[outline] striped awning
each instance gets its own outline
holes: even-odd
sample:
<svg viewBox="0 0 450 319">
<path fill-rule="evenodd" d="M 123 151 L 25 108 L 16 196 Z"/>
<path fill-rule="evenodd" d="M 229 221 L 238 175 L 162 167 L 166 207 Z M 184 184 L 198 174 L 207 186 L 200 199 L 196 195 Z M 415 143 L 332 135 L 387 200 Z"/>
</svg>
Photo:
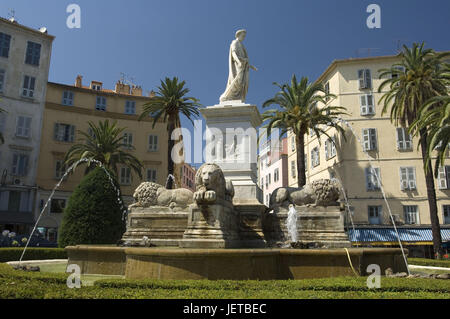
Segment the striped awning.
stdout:
<svg viewBox="0 0 450 319">
<path fill-rule="evenodd" d="M 398 241 L 396 233 L 394 228 L 357 228 L 356 230 L 350 229 L 348 231 L 349 238 L 351 242 L 396 242 Z M 431 228 L 398 228 L 399 237 L 402 242 L 432 242 L 432 232 Z M 441 230 L 441 234 L 443 243 L 450 240 L 450 229 L 446 228 Z"/>
</svg>

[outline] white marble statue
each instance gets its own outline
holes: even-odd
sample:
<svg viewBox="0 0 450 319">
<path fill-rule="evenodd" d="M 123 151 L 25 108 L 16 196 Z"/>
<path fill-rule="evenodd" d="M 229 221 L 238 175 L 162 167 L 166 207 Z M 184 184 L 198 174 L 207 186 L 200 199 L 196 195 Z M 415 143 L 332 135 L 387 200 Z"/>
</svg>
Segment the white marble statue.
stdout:
<svg viewBox="0 0 450 319">
<path fill-rule="evenodd" d="M 220 98 L 220 102 L 239 100 L 244 102 L 247 94 L 249 81 L 249 70 L 250 68 L 257 71 L 257 68 L 249 64 L 248 54 L 242 42 L 245 38 L 246 34 L 246 30 L 241 29 L 236 32 L 236 39 L 231 42 L 229 54 L 229 75 L 226 89 Z"/>
</svg>

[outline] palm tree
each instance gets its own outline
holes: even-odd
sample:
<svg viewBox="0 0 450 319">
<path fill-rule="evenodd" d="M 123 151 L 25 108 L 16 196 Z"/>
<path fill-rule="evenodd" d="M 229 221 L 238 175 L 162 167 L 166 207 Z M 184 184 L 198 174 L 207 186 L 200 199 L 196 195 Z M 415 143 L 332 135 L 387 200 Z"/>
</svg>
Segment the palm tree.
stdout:
<svg viewBox="0 0 450 319">
<path fill-rule="evenodd" d="M 433 152 L 437 151 L 434 169 L 434 174 L 436 178 L 438 176 L 439 168 L 444 166 L 445 156 L 449 152 L 450 136 L 450 98 L 449 94 L 444 96 L 437 96 L 432 98 L 425 103 L 419 117 L 414 122 L 411 126 L 412 130 L 420 131 L 422 129 L 426 129 L 428 134 L 426 160 L 427 165 L 424 169 L 428 169 L 428 165 L 430 164 L 433 157 Z"/>
<path fill-rule="evenodd" d="M 147 116 L 153 117 L 153 129 L 157 122 L 161 120 L 167 124 L 168 138 L 168 174 L 174 175 L 174 161 L 171 155 L 175 142 L 171 137 L 175 129 L 181 127 L 180 117 L 180 113 L 193 123 L 192 118 L 200 115 L 199 114 L 198 107 L 200 107 L 199 100 L 193 97 L 186 97 L 190 90 L 184 87 L 185 81 L 178 82 L 178 78 L 176 77 L 170 79 L 166 77 L 164 82 L 161 79 L 161 84 L 158 88 L 158 90 L 153 98 L 143 106 L 143 111 L 139 118 L 140 120 Z M 169 179 L 167 186 L 169 189 L 173 188 L 173 180 Z"/>
<path fill-rule="evenodd" d="M 344 130 L 338 123 L 337 119 L 344 114 L 345 108 L 336 106 L 327 106 L 328 99 L 335 98 L 334 95 L 326 92 L 322 83 L 309 83 L 307 77 L 302 77 L 299 83 L 294 74 L 290 85 L 274 83 L 280 90 L 274 97 L 264 102 L 262 107 L 267 107 L 273 104 L 278 105 L 281 109 L 271 109 L 264 112 L 262 116 L 265 123 L 264 128 L 267 128 L 267 135 L 269 136 L 274 128 L 280 129 L 280 136 L 282 136 L 290 130 L 296 135 L 295 141 L 297 153 L 297 162 L 298 188 L 306 185 L 305 164 L 304 135 L 311 129 L 318 138 L 320 143 L 320 135 L 322 134 L 330 138 L 327 132 L 328 127 L 333 127 L 339 132 L 343 134 Z M 320 109 L 317 104 L 321 102 L 324 106 Z"/>
<path fill-rule="evenodd" d="M 439 54 L 430 49 L 424 49 L 424 43 L 420 44 L 414 43 L 411 49 L 403 45 L 403 50 L 399 55 L 401 58 L 401 62 L 393 65 L 388 69 L 380 69 L 380 78 L 388 77 L 381 84 L 378 90 L 380 94 L 384 88 L 390 89 L 381 97 L 380 102 L 384 104 L 382 114 L 386 113 L 390 108 L 390 116 L 391 120 L 396 126 L 409 127 L 410 133 L 420 138 L 419 142 L 421 150 L 425 172 L 426 183 L 433 237 L 433 244 L 435 253 L 439 259 L 442 252 L 440 228 L 437 212 L 436 195 L 432 168 L 429 164 L 430 160 L 427 156 L 429 148 L 427 126 L 420 127 L 413 124 L 419 117 L 427 101 L 437 96 L 447 95 L 448 74 L 442 66 L 441 60 L 448 54 L 444 53 Z"/>
<path fill-rule="evenodd" d="M 99 121 L 97 125 L 89 121 L 89 128 L 88 132 L 78 131 L 82 136 L 81 143 L 73 145 L 66 154 L 64 161 L 65 165 L 70 166 L 83 158 L 99 161 L 108 169 L 118 175 L 118 165 L 124 165 L 132 169 L 142 178 L 141 169 L 142 171 L 142 164 L 138 159 L 126 150 L 135 149 L 124 141 L 124 135 L 121 133 L 126 129 L 117 127 L 116 122 L 110 123 L 107 118 L 105 121 Z M 88 162 L 85 174 L 95 167 L 95 163 Z M 73 167 L 74 171 L 78 164 Z"/>
</svg>

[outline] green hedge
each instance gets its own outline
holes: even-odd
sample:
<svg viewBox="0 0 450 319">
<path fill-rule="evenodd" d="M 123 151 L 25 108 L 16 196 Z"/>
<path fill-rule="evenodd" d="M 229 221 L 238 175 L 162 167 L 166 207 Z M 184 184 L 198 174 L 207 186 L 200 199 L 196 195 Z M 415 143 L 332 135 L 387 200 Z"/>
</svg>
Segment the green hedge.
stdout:
<svg viewBox="0 0 450 319">
<path fill-rule="evenodd" d="M 417 258 L 408 258 L 408 263 L 412 265 L 428 266 L 437 267 L 445 267 L 450 268 L 450 260 L 437 260 L 433 259 Z"/>
<path fill-rule="evenodd" d="M 35 260 L 58 259 L 68 259 L 67 254 L 64 249 L 60 248 L 27 248 L 26 252 L 24 256 L 23 260 Z M 17 261 L 19 260 L 24 248 L 23 247 L 19 248 L 0 248 L 0 262 Z"/>
<path fill-rule="evenodd" d="M 84 298 L 94 299 L 102 298 L 111 299 L 124 298 L 128 299 L 149 298 L 171 298 L 192 299 L 215 298 L 269 299 L 271 298 L 290 299 L 317 298 L 378 298 L 435 298 L 450 299 L 450 282 L 446 280 L 415 278 L 411 279 L 399 278 L 381 278 L 381 289 L 367 289 L 365 277 L 349 277 L 318 279 L 278 281 L 239 281 L 173 280 L 127 280 L 119 279 L 99 280 L 91 287 L 84 286 L 79 289 L 68 289 L 66 282 L 68 274 L 58 273 L 38 273 L 17 271 L 5 264 L 0 264 L 0 298 Z"/>
</svg>

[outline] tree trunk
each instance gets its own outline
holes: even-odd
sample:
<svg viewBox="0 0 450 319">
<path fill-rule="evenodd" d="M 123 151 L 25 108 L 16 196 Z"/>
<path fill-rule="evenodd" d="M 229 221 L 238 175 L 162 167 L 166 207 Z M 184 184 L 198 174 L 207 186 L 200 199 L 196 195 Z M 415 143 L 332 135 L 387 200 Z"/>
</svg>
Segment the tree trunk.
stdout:
<svg viewBox="0 0 450 319">
<path fill-rule="evenodd" d="M 168 179 L 166 184 L 166 188 L 169 189 L 173 189 L 174 187 L 174 180 L 175 176 L 174 171 L 174 162 L 172 156 L 172 150 L 175 144 L 175 141 L 171 139 L 172 135 L 172 134 L 175 129 L 175 122 L 169 119 L 168 128 L 168 154 L 167 152 L 168 157 L 167 161 L 168 165 Z M 171 175 L 174 177 L 169 177 Z"/>
<path fill-rule="evenodd" d="M 432 166 L 429 162 L 429 169 L 425 172 L 425 176 L 430 215 L 431 226 L 432 230 L 434 254 L 436 258 L 440 259 L 443 253 L 442 246 L 442 240 L 440 230 L 440 226 L 438 217 L 438 213 L 434 179 Z M 427 133 L 425 129 L 420 130 L 421 142 L 420 141 L 423 162 L 425 167 L 426 162 L 427 144 Z"/>
<path fill-rule="evenodd" d="M 305 163 L 304 139 L 304 134 L 300 133 L 296 135 L 296 139 L 297 169 L 298 183 L 298 187 L 302 187 L 306 184 Z"/>
</svg>

